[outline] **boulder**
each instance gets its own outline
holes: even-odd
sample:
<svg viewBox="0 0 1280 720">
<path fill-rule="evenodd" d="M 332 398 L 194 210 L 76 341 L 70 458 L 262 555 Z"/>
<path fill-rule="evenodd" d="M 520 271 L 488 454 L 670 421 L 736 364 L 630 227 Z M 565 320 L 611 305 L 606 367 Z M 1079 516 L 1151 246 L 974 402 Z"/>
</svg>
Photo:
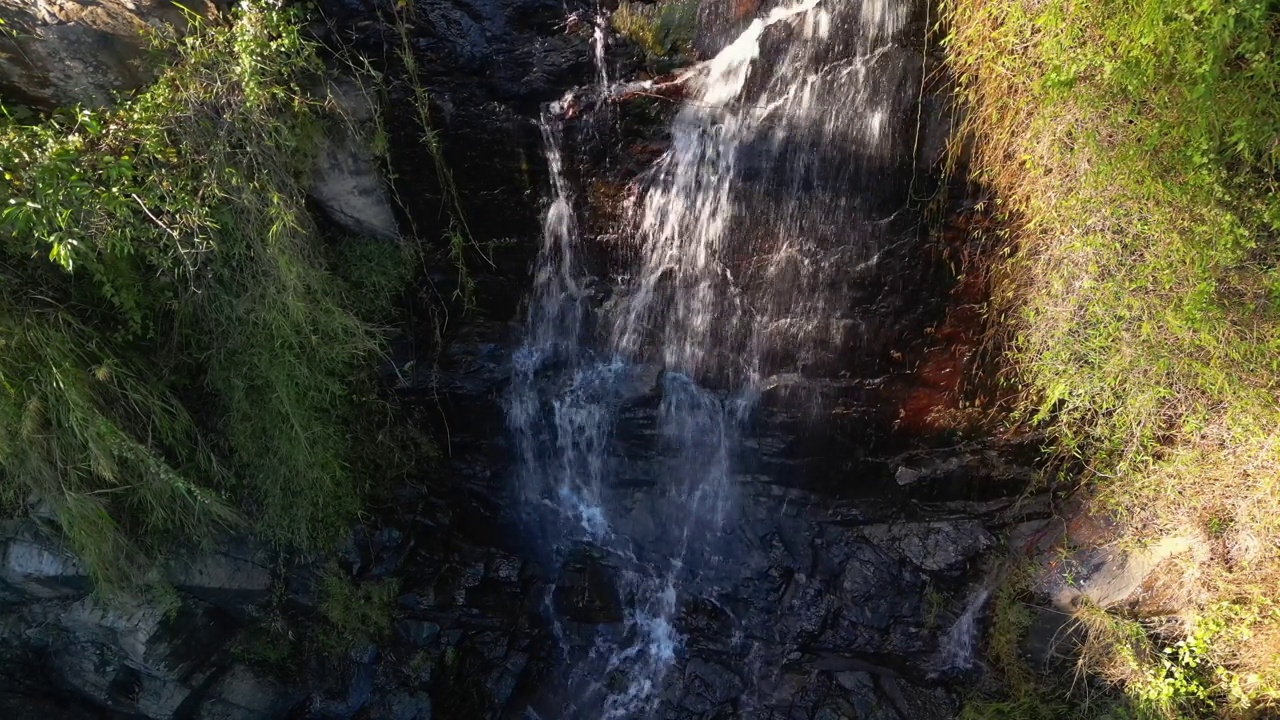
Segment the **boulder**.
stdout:
<svg viewBox="0 0 1280 720">
<path fill-rule="evenodd" d="M 1191 598 L 1183 596 L 1183 603 L 1172 602 L 1168 592 L 1152 592 L 1168 584 L 1156 582 L 1160 575 L 1182 575 L 1177 561 L 1181 559 L 1193 563 L 1207 556 L 1208 549 L 1202 540 L 1190 537 L 1170 536 L 1144 547 L 1126 548 L 1110 545 L 1080 549 L 1061 562 L 1047 562 L 1042 569 L 1035 590 L 1048 597 L 1053 608 L 1060 612 L 1071 613 L 1086 602 L 1103 609 L 1122 609 L 1140 615 L 1173 614 Z"/>
<path fill-rule="evenodd" d="M 95 108 L 111 105 L 118 93 L 137 89 L 153 79 L 142 61 L 148 50 L 148 32 L 167 27 L 181 32 L 188 27 L 187 11 L 198 16 L 210 16 L 227 6 L 220 1 L 184 0 L 175 3 L 168 0 L 53 0 L 45 3 L 31 0 L 0 0 L 0 18 L 5 32 L 0 33 L 0 92 L 12 99 L 46 107 L 80 104 Z"/>
<path fill-rule="evenodd" d="M 330 81 L 320 95 L 327 99 L 341 121 L 331 124 L 316 153 L 308 192 L 329 218 L 346 231 L 357 236 L 382 240 L 395 240 L 399 238 L 399 230 L 379 161 L 364 134 L 376 111 L 376 103 L 370 90 L 354 80 L 344 78 Z"/>
<path fill-rule="evenodd" d="M 299 698 L 297 692 L 291 692 L 276 682 L 260 677 L 243 665 L 235 663 L 212 686 L 204 700 L 199 706 L 197 720 L 264 720 L 281 717 Z"/>
</svg>

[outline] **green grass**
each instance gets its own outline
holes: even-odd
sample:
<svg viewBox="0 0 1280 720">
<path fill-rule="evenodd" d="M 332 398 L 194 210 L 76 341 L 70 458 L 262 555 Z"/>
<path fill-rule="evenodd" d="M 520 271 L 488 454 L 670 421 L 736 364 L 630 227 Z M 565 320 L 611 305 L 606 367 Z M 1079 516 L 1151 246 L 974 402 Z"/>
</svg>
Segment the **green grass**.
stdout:
<svg viewBox="0 0 1280 720">
<path fill-rule="evenodd" d="M 1011 374 L 1023 389 L 1016 418 L 1050 428 L 1057 452 L 1083 468 L 1095 508 L 1122 519 L 1126 542 L 1141 543 L 1174 533 L 1202 537 L 1219 551 L 1197 574 L 1185 597 L 1192 612 L 1228 606 L 1254 621 L 1249 650 L 1240 639 L 1219 634 L 1212 656 L 1227 675 L 1209 673 L 1213 714 L 1244 714 L 1275 701 L 1274 675 L 1280 655 L 1274 616 L 1256 611 L 1280 582 L 1280 556 L 1263 546 L 1280 528 L 1280 271 L 1280 22 L 1275 4 L 1257 0 L 1044 0 L 949 0 L 943 9 L 949 67 L 968 112 L 962 130 L 975 179 L 995 192 L 996 208 L 1015 237 L 993 303 L 994 326 L 1005 328 Z"/>
<path fill-rule="evenodd" d="M 0 122 L 0 344 L 0 485 L 11 509 L 33 502 L 50 510 L 103 593 L 136 589 L 151 563 L 177 544 L 205 541 L 224 528 L 249 528 L 280 543 L 317 547 L 343 532 L 359 507 L 363 480 L 350 465 L 352 447 L 366 440 L 349 432 L 369 405 L 357 382 L 384 347 L 378 330 L 357 312 L 362 282 L 339 278 L 304 206 L 304 182 L 332 106 L 307 91 L 325 72 L 312 45 L 301 37 L 299 14 L 251 0 L 225 24 L 196 24 L 184 39 L 158 41 L 175 59 L 154 86 L 110 111 L 61 110 L 46 118 Z M 392 277 L 396 262 L 385 260 L 366 274 Z"/>
</svg>

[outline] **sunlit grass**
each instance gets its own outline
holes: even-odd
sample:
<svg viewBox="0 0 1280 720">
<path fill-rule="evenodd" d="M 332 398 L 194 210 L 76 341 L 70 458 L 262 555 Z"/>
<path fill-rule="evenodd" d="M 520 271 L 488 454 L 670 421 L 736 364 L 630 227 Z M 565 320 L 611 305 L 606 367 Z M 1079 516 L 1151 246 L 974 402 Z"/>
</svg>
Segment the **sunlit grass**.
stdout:
<svg viewBox="0 0 1280 720">
<path fill-rule="evenodd" d="M 975 179 L 991 188 L 1015 238 L 1011 259 L 1002 266 L 993 309 L 1008 334 L 1009 360 L 1024 389 L 1018 419 L 1050 427 L 1056 450 L 1085 468 L 1093 504 L 1123 519 L 1127 542 L 1140 543 L 1174 533 L 1199 537 L 1219 549 L 1186 596 L 1191 610 L 1232 607 L 1255 621 L 1249 646 L 1277 636 L 1276 616 L 1256 611 L 1280 586 L 1280 555 L 1271 541 L 1280 531 L 1280 292 L 1280 199 L 1276 195 L 1280 148 L 1280 65 L 1275 7 L 1256 0 L 1234 2 L 952 0 L 945 5 L 948 61 L 968 113 L 957 142 L 965 143 Z M 1245 714 L 1274 701 L 1275 648 L 1246 654 L 1243 641 L 1221 633 L 1211 657 L 1223 670 L 1210 678 L 1196 713 Z M 1189 711 L 1174 698 L 1157 715 L 1172 718 Z M 1260 678 L 1235 688 L 1229 677 Z"/>
</svg>

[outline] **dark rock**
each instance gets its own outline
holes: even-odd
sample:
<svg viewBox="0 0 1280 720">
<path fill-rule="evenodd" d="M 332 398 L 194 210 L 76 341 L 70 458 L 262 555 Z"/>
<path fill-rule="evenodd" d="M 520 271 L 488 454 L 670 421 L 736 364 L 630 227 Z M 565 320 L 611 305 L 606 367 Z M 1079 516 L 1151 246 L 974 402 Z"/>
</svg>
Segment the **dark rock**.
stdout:
<svg viewBox="0 0 1280 720">
<path fill-rule="evenodd" d="M 336 697 L 326 697 L 318 699 L 314 705 L 313 716 L 325 720 L 345 720 L 353 717 L 369 704 L 373 695 L 376 671 L 372 665 L 361 662 L 352 662 L 349 667 L 344 690 Z"/>
<path fill-rule="evenodd" d="M 1025 634 L 1019 642 L 1019 651 L 1027 666 L 1038 673 L 1055 674 L 1059 671 L 1067 671 L 1076 666 L 1085 629 L 1071 614 L 1049 608 L 1035 607 L 1031 609 L 1032 620 Z"/>
<path fill-rule="evenodd" d="M 373 716 L 390 720 L 432 720 L 432 706 L 430 697 L 422 693 L 395 693 L 380 701 Z"/>
<path fill-rule="evenodd" d="M 475 245 L 463 250 L 477 304 L 463 317 L 460 273 L 452 263 L 433 261 L 421 281 L 423 297 L 384 369 L 412 421 L 441 439 L 440 456 L 330 556 L 288 562 L 230 546 L 180 560 L 171 573 L 181 597 L 175 616 L 150 605 L 110 611 L 84 598 L 84 575 L 62 550 L 35 535 L 6 534 L 0 600 L 19 603 L 0 627 L 2 657 L 30 658 L 39 680 L 19 689 L 39 704 L 57 693 L 130 717 L 259 720 L 291 712 L 317 718 L 522 718 L 530 708 L 549 720 L 596 720 L 583 698 L 625 685 L 626 677 L 576 677 L 602 663 L 597 649 L 645 631 L 627 609 L 652 567 L 677 567 L 680 586 L 667 630 L 671 665 L 653 698 L 654 718 L 882 718 L 928 720 L 955 716 L 963 680 L 929 676 L 943 631 L 925 617 L 962 618 L 968 589 L 995 534 L 1031 517 L 1011 500 L 1034 473 L 980 442 L 959 446 L 896 429 L 905 374 L 892 354 L 910 353 L 946 302 L 916 217 L 905 211 L 918 159 L 864 158 L 838 147 L 831 173 L 867 172 L 842 190 L 906 239 L 883 247 L 877 268 L 835 280 L 832 295 L 843 303 L 824 326 L 840 349 L 807 360 L 781 341 L 735 455 L 723 529 L 688 548 L 670 540 L 667 508 L 689 499 L 673 492 L 672 443 L 697 444 L 706 428 L 664 438 L 657 417 L 672 400 L 724 401 L 724 378 L 691 379 L 646 361 L 601 378 L 600 393 L 621 406 L 605 440 L 618 466 L 607 468 L 611 531 L 632 541 L 621 549 L 543 547 L 544 528 L 522 526 L 530 500 L 513 487 L 513 453 L 503 402 L 510 388 L 519 304 L 527 292 L 546 172 L 534 120 L 541 105 L 591 77 L 590 42 L 564 16 L 590 7 L 576 0 L 415 0 L 406 30 L 421 72 L 407 78 L 393 5 L 383 0 L 324 0 L 333 40 L 368 55 L 391 80 L 388 122 L 399 201 L 389 224 L 362 154 L 328 159 L 357 186 L 342 191 L 374 205 L 357 211 L 315 189 L 316 199 L 335 217 L 364 218 L 347 229 L 388 237 L 392 226 L 431 245 L 451 226 L 452 206 L 423 135 L 413 84 L 420 82 Z M 393 578 L 400 583 L 391 636 L 327 666 L 315 659 L 287 681 L 272 682 L 233 660 L 226 643 L 271 593 L 274 566 L 284 566 L 289 621 L 320 627 L 317 569 L 334 560 L 359 580 Z M 664 147 L 662 111 L 644 112 L 588 102 L 566 130 L 569 171 L 585 194 L 604 184 L 619 194 L 589 203 L 612 205 Z M 743 148 L 742 180 L 753 188 L 761 216 L 782 216 L 779 193 L 788 182 L 805 192 L 836 193 L 791 167 L 770 177 L 766 155 L 811 153 L 819 133 L 770 147 L 763 136 Z M 766 7 L 757 2 L 704 2 L 701 44 L 710 53 Z M 881 61 L 908 64 L 890 114 L 905 123 L 917 111 L 920 53 L 894 46 Z M 583 296 L 592 309 L 609 302 L 619 246 L 598 242 L 585 261 L 600 272 Z M 814 263 L 844 268 L 847 248 L 834 247 Z M 616 216 L 601 212 L 587 223 L 603 235 Z M 942 586 L 941 608 L 926 607 L 925 595 Z M 548 390 L 569 381 L 548 369 Z M 926 153 L 936 150 L 930 119 Z"/>
<path fill-rule="evenodd" d="M 280 717 L 302 698 L 296 690 L 289 690 L 274 681 L 260 677 L 243 665 L 236 664 L 229 667 L 206 692 L 199 702 L 196 717 L 200 720 L 267 720 Z"/>
<path fill-rule="evenodd" d="M 70 598 L 84 595 L 89 589 L 88 577 L 80 564 L 63 544 L 29 521 L 5 521 L 0 527 L 0 593 L 0 604 L 35 599 Z"/>
<path fill-rule="evenodd" d="M 554 607 L 558 614 L 574 622 L 593 624 L 621 622 L 622 616 L 621 605 L 611 570 L 587 550 L 574 552 L 564 563 L 553 596 Z"/>
<path fill-rule="evenodd" d="M 977 520 L 961 521 L 951 521 L 909 522 L 869 525 L 860 530 L 861 537 L 877 546 L 891 549 L 924 570 L 936 572 L 958 572 L 964 569 L 964 564 L 996 543 L 993 537 Z"/>
<path fill-rule="evenodd" d="M 428 621 L 410 620 L 403 620 L 396 623 L 396 630 L 404 640 L 414 647 L 421 648 L 427 647 L 439 635 L 440 627 L 437 623 Z"/>
<path fill-rule="evenodd" d="M 218 550 L 183 557 L 171 564 L 167 576 L 175 588 L 241 617 L 247 616 L 251 609 L 265 602 L 269 597 L 274 580 L 270 567 L 273 557 L 265 548 L 255 546 L 253 541 L 241 538 L 227 538 L 218 543 Z"/>
</svg>

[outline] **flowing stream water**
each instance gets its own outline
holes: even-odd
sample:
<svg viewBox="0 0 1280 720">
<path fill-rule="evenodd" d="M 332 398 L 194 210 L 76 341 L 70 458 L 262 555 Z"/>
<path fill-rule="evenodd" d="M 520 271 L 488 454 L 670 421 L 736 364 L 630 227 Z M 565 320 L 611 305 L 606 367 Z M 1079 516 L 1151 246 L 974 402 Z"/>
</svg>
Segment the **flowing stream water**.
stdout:
<svg viewBox="0 0 1280 720">
<path fill-rule="evenodd" d="M 645 175 L 625 232 L 630 238 L 629 274 L 615 280 L 607 301 L 599 302 L 584 266 L 574 193 L 562 168 L 562 112 L 572 97 L 545 109 L 541 126 L 552 183 L 522 347 L 517 351 L 507 415 L 519 451 L 517 486 L 529 527 L 554 565 L 584 551 L 614 570 L 619 619 L 588 626 L 557 620 L 566 667 L 558 694 L 562 718 L 639 718 L 651 716 L 661 699 L 664 679 L 683 652 L 677 621 L 686 590 L 709 583 L 744 552 L 734 541 L 735 465 L 745 453 L 744 430 L 764 391 L 838 362 L 865 327 L 867 318 L 844 310 L 849 284 L 873 267 L 891 237 L 874 209 L 858 194 L 897 146 L 889 141 L 902 96 L 884 89 L 907 78 L 891 51 L 908 11 L 895 0 L 808 0 L 764 11 L 712 59 L 698 67 L 672 124 L 670 148 Z M 617 434 L 632 404 L 657 396 L 651 440 L 662 460 L 654 475 L 638 482 L 628 471 L 627 443 Z M 596 22 L 597 83 L 609 83 L 603 63 L 603 23 Z"/>
</svg>

